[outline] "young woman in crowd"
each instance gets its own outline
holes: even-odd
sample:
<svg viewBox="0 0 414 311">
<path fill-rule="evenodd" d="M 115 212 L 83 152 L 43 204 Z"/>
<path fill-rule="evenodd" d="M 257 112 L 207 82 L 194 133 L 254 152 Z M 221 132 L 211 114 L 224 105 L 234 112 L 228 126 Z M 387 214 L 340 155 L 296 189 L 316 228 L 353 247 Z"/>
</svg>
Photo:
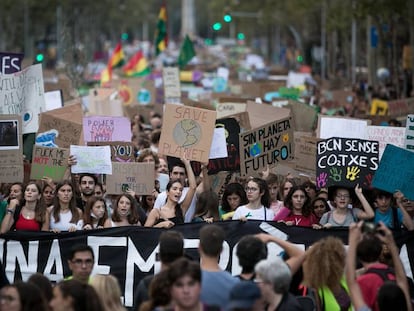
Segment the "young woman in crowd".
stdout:
<svg viewBox="0 0 414 311">
<path fill-rule="evenodd" d="M 125 193 L 120 195 L 116 201 L 113 211 L 111 219 L 107 219 L 104 226 L 106 228 L 110 227 L 133 226 L 141 226 L 140 219 L 139 219 L 137 202 L 133 196 L 127 193 Z"/>
<path fill-rule="evenodd" d="M 83 214 L 81 209 L 77 207 L 72 184 L 70 180 L 65 180 L 57 184 L 55 191 L 56 193 L 53 206 L 49 207 L 50 219 L 50 230 L 54 232 L 58 232 L 65 231 L 73 232 L 77 230 L 81 230 L 83 226 Z"/>
<path fill-rule="evenodd" d="M 121 304 L 121 290 L 117 279 L 112 275 L 103 275 L 99 274 L 92 277 L 90 284 L 95 290 L 99 297 L 102 303 L 103 307 L 102 311 L 126 311 L 125 307 Z"/>
<path fill-rule="evenodd" d="M 50 207 L 52 204 L 53 206 L 54 196 L 54 188 L 52 185 L 45 183 L 42 190 L 42 194 L 44 202 L 47 207 Z"/>
<path fill-rule="evenodd" d="M 351 202 L 351 198 L 349 189 L 341 187 L 334 189 L 334 195 L 333 202 L 334 210 L 326 212 L 322 217 L 318 223 L 324 228 L 337 227 L 346 227 L 350 225 L 350 224 L 359 220 L 366 220 L 374 218 L 374 212 L 370 205 L 363 194 L 361 187 L 357 184 L 355 187 L 355 194 L 360 202 L 363 209 L 355 208 L 348 208 Z"/>
<path fill-rule="evenodd" d="M 264 180 L 260 178 L 251 178 L 247 183 L 245 189 L 247 195 L 248 203 L 237 208 L 232 218 L 234 220 L 240 220 L 245 221 L 250 219 L 253 220 L 266 220 L 270 221 L 273 220 L 274 216 L 273 210 L 270 209 L 270 196 L 268 186 Z"/>
<path fill-rule="evenodd" d="M 313 244 L 306 252 L 305 259 L 303 266 L 304 284 L 307 286 L 316 290 L 316 303 L 320 311 L 342 310 L 352 310 L 348 289 L 345 279 L 344 274 L 346 253 L 345 248 L 341 240 L 335 237 L 326 237 Z"/>
<path fill-rule="evenodd" d="M 311 203 L 311 205 L 312 211 L 315 217 L 316 225 L 319 226 L 319 222 L 321 218 L 323 215 L 324 214 L 330 211 L 330 208 L 327 202 L 324 198 L 316 197 Z"/>
<path fill-rule="evenodd" d="M 36 182 L 31 182 L 24 188 L 24 197 L 20 202 L 17 198 L 11 199 L 1 226 L 1 233 L 4 233 L 10 230 L 49 231 L 49 214 L 41 197 L 41 188 Z"/>
<path fill-rule="evenodd" d="M 6 215 L 6 211 L 9 204 L 12 199 L 17 199 L 19 202 L 23 197 L 24 186 L 23 184 L 19 182 L 14 182 L 16 183 L 12 183 L 9 187 L 5 187 L 6 189 L 4 194 L 5 196 L 1 202 L 0 203 L 0 222 L 2 222 L 5 215 Z"/>
<path fill-rule="evenodd" d="M 306 191 L 303 186 L 293 186 L 285 198 L 284 203 L 285 206 L 274 219 L 276 221 L 280 221 L 285 223 L 286 225 L 293 226 L 312 227 L 316 223 L 316 219 L 312 212 L 310 204 L 310 200 Z"/>
<path fill-rule="evenodd" d="M 155 197 L 152 195 L 142 195 L 141 198 L 140 203 L 141 201 L 141 206 L 147 215 L 149 215 L 154 206 L 155 201 Z"/>
<path fill-rule="evenodd" d="M 87 230 L 94 229 L 104 228 L 105 223 L 108 218 L 107 209 L 104 198 L 95 197 L 91 197 L 88 201 L 85 207 L 83 219 L 83 229 Z"/>
<path fill-rule="evenodd" d="M 19 281 L 13 284 L 9 285 L 2 288 L 0 294 L 0 311 L 45 311 L 49 310 L 48 304 L 46 299 L 39 288 L 33 284 Z"/>
<path fill-rule="evenodd" d="M 181 159 L 185 166 L 187 173 L 189 189 L 182 203 L 178 203 L 181 197 L 184 186 L 179 179 L 170 181 L 167 185 L 166 189 L 167 199 L 165 204 L 160 209 L 154 208 L 150 213 L 145 224 L 146 227 L 170 228 L 176 224 L 184 224 L 184 216 L 188 209 L 195 194 L 197 186 L 195 177 L 189 160 Z"/>
<path fill-rule="evenodd" d="M 201 193 L 197 198 L 195 213 L 192 222 L 206 222 L 210 223 L 215 222 L 220 220 L 218 208 L 219 202 L 218 195 L 213 191 L 209 190 Z"/>
<path fill-rule="evenodd" d="M 232 218 L 237 207 L 242 205 L 246 205 L 248 202 L 245 190 L 241 184 L 237 182 L 233 182 L 226 185 L 221 201 L 221 207 L 219 208 L 220 218 L 223 220 L 228 220 Z"/>
</svg>

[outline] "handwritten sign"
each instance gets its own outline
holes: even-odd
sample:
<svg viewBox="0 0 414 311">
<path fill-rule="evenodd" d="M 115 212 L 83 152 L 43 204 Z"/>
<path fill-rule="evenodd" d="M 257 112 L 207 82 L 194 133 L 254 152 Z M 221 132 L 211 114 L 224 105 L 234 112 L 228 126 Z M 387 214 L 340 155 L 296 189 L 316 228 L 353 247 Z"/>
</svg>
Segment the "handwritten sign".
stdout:
<svg viewBox="0 0 414 311">
<path fill-rule="evenodd" d="M 216 112 L 209 110 L 173 104 L 166 104 L 165 108 L 163 126 L 160 139 L 159 148 L 159 153 L 179 158 L 184 157 L 190 160 L 207 163 L 209 155 L 215 124 L 216 116 Z"/>
<path fill-rule="evenodd" d="M 219 119 L 233 115 L 239 113 L 245 112 L 247 108 L 247 104 L 245 103 L 239 103 L 235 102 L 235 103 L 228 102 L 224 102 L 222 103 L 218 103 L 216 108 L 217 112 L 217 118 Z"/>
<path fill-rule="evenodd" d="M 23 182 L 24 180 L 24 168 L 23 163 L 20 165 L 4 165 L 0 166 L 0 182 L 4 183 Z"/>
<path fill-rule="evenodd" d="M 83 122 L 84 142 L 99 142 L 122 141 L 131 141 L 131 137 L 132 137 L 130 121 L 129 119 L 125 117 L 95 116 L 83 117 Z"/>
<path fill-rule="evenodd" d="M 72 145 L 80 144 L 82 136 L 82 125 L 78 123 L 73 122 L 70 120 L 56 117 L 48 113 L 42 113 L 40 116 L 40 124 L 38 132 L 36 136 L 35 142 L 37 146 L 52 147 L 68 148 Z"/>
<path fill-rule="evenodd" d="M 31 168 L 30 179 L 39 180 L 45 176 L 52 178 L 56 182 L 60 181 L 64 178 L 64 174 L 67 167 L 67 160 L 69 156 L 69 150 L 62 148 L 50 148 L 46 147 L 34 146 L 33 151 L 32 163 Z"/>
<path fill-rule="evenodd" d="M 107 194 L 120 194 L 124 192 L 126 188 L 134 191 L 138 195 L 147 195 L 151 194 L 154 188 L 155 172 L 154 163 L 128 163 L 112 162 L 112 175 L 106 176 Z"/>
<path fill-rule="evenodd" d="M 396 146 L 403 147 L 404 145 L 404 139 L 405 129 L 401 127 L 376 126 L 367 126 L 367 140 L 374 140 L 379 142 L 379 158 L 380 160 L 387 144 L 392 144 Z"/>
<path fill-rule="evenodd" d="M 295 151 L 294 164 L 295 164 L 294 168 L 299 171 L 307 173 L 316 174 L 316 164 L 317 142 L 319 139 L 315 137 L 301 135 L 297 135 L 298 131 L 294 133 Z"/>
<path fill-rule="evenodd" d="M 318 138 L 325 139 L 333 137 L 354 138 L 367 139 L 367 132 L 368 120 L 356 119 L 351 118 L 331 117 L 319 115 L 318 124 Z"/>
<path fill-rule="evenodd" d="M 406 125 L 404 136 L 404 145 L 406 149 L 414 152 L 414 115 L 412 114 L 407 116 Z"/>
<path fill-rule="evenodd" d="M 78 164 L 71 166 L 71 173 L 81 173 L 104 174 L 112 174 L 112 170 L 111 153 L 109 146 L 96 146 L 92 147 L 88 146 L 82 146 L 70 145 L 70 154 L 75 156 Z"/>
<path fill-rule="evenodd" d="M 134 162 L 135 160 L 134 147 L 132 143 L 130 142 L 114 141 L 116 142 L 88 142 L 87 145 L 90 146 L 106 146 L 106 145 L 110 146 L 111 152 L 111 161 L 114 162 Z"/>
<path fill-rule="evenodd" d="M 240 157 L 240 172 L 242 176 L 257 176 L 260 171 L 264 170 L 267 166 L 272 167 L 276 166 L 279 162 L 283 162 L 293 159 L 294 154 L 293 129 L 292 119 L 290 117 L 272 122 L 265 125 L 243 133 L 239 135 Z"/>
<path fill-rule="evenodd" d="M 353 187 L 358 183 L 361 187 L 370 188 L 373 176 L 379 164 L 379 142 L 359 139 L 335 137 L 320 141 L 317 144 L 316 174 L 317 178 L 317 188 L 323 188 L 336 185 L 338 186 Z"/>
<path fill-rule="evenodd" d="M 162 74 L 163 72 L 163 81 L 164 93 L 164 97 L 169 99 L 174 98 L 178 99 L 181 98 L 180 81 L 179 75 L 179 71 L 178 67 L 163 67 Z"/>
<path fill-rule="evenodd" d="M 0 114 L 15 114 L 22 115 L 23 125 L 23 134 L 37 132 L 39 124 L 38 114 L 45 110 L 44 87 L 43 81 L 42 66 L 40 63 L 29 67 L 22 71 L 12 74 L 6 74 L 0 75 Z"/>
<path fill-rule="evenodd" d="M 402 148 L 389 144 L 386 147 L 372 183 L 375 188 L 381 189 L 392 193 L 397 190 L 400 190 L 409 200 L 414 200 L 414 153 Z"/>
<path fill-rule="evenodd" d="M 22 65 L 21 67 L 21 63 L 24 57 L 24 53 L 18 53 L 0 52 L 0 74 L 12 74 L 21 71 Z"/>
</svg>

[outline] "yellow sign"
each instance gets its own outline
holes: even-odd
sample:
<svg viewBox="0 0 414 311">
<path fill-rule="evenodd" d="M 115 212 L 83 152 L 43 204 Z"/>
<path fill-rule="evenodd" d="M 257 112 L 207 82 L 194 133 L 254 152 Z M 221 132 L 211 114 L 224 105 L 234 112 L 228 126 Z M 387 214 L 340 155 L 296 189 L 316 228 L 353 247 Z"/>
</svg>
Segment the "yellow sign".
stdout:
<svg viewBox="0 0 414 311">
<path fill-rule="evenodd" d="M 371 103 L 371 106 L 370 115 L 377 115 L 384 116 L 388 114 L 388 103 L 385 101 L 377 99 L 373 99 Z"/>
</svg>

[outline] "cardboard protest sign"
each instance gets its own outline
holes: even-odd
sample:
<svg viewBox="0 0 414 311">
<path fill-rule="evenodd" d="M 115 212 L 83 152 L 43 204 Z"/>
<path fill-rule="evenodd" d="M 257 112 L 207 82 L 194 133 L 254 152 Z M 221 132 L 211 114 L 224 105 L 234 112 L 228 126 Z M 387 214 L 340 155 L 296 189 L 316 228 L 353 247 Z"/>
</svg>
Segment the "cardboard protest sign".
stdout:
<svg viewBox="0 0 414 311">
<path fill-rule="evenodd" d="M 22 70 L 22 64 L 21 64 L 24 57 L 23 53 L 0 52 L 0 74 L 12 74 Z"/>
<path fill-rule="evenodd" d="M 387 102 L 388 104 L 388 115 L 391 116 L 395 117 L 407 115 L 409 113 L 413 111 L 414 106 L 414 98 L 405 98 L 401 99 L 393 100 Z"/>
<path fill-rule="evenodd" d="M 377 126 L 367 126 L 367 140 L 374 140 L 379 142 L 379 158 L 380 160 L 387 144 L 392 144 L 399 147 L 404 147 L 404 137 L 405 129 L 401 127 Z"/>
<path fill-rule="evenodd" d="M 98 142 L 121 141 L 131 141 L 131 136 L 132 138 L 130 119 L 123 117 L 97 116 L 89 116 L 83 118 L 83 124 L 84 142 Z"/>
<path fill-rule="evenodd" d="M 412 114 L 407 116 L 406 125 L 404 136 L 404 146 L 406 149 L 414 152 L 414 115 Z"/>
<path fill-rule="evenodd" d="M 134 162 L 135 160 L 134 147 L 132 143 L 131 142 L 115 141 L 113 142 L 88 142 L 87 145 L 90 146 L 110 146 L 111 152 L 111 161 L 114 162 Z"/>
<path fill-rule="evenodd" d="M 316 178 L 318 188 L 323 188 L 331 186 L 338 186 L 353 187 L 357 184 L 364 188 L 371 188 L 371 182 L 379 163 L 379 142 L 360 139 L 335 137 L 319 141 L 317 144 Z"/>
<path fill-rule="evenodd" d="M 138 195 L 150 195 L 154 189 L 155 171 L 154 163 L 149 162 L 141 163 L 133 162 L 135 163 L 128 163 L 112 162 L 112 175 L 106 175 L 106 187 L 107 185 L 106 193 L 111 194 L 120 194 L 124 192 L 128 189 L 133 190 Z"/>
<path fill-rule="evenodd" d="M 61 181 L 64 177 L 65 171 L 67 167 L 67 160 L 69 156 L 69 150 L 62 148 L 50 148 L 46 147 L 34 146 L 33 151 L 32 163 L 31 168 L 30 179 L 40 180 L 45 176 L 52 178 L 56 182 Z"/>
<path fill-rule="evenodd" d="M 315 162 L 316 164 L 317 143 L 319 139 L 310 135 L 307 136 L 301 135 L 297 132 L 294 133 L 295 150 L 294 155 L 295 153 L 294 160 L 294 168 L 298 171 L 309 173 L 315 175 L 316 173 L 316 167 Z"/>
<path fill-rule="evenodd" d="M 249 117 L 250 124 L 253 129 L 260 127 L 275 120 L 280 120 L 289 117 L 291 113 L 290 109 L 284 108 L 274 107 L 270 105 L 266 104 L 258 104 L 251 101 L 247 101 L 247 110 Z"/>
<path fill-rule="evenodd" d="M 78 123 L 72 122 L 72 119 L 64 119 L 56 117 L 48 113 L 42 113 L 40 116 L 40 124 L 38 134 L 37 132 L 35 141 L 37 146 L 52 147 L 68 148 L 74 144 L 80 144 L 82 137 L 82 125 Z"/>
<path fill-rule="evenodd" d="M 319 115 L 318 121 L 317 136 L 322 139 L 333 137 L 356 138 L 367 139 L 367 127 L 369 124 L 369 120 L 339 117 L 331 117 L 327 116 Z"/>
<path fill-rule="evenodd" d="M 38 132 L 39 122 L 38 114 L 45 110 L 44 89 L 43 83 L 42 68 L 42 64 L 38 64 L 29 67 L 23 70 L 13 74 L 4 74 L 0 75 L 0 114 L 15 114 L 22 115 L 23 125 L 23 134 Z"/>
<path fill-rule="evenodd" d="M 179 71 L 178 67 L 163 67 L 162 72 L 163 77 L 164 97 L 165 97 L 167 102 L 172 99 L 180 99 L 181 97 L 180 82 Z"/>
<path fill-rule="evenodd" d="M 112 88 L 96 88 L 90 90 L 88 98 L 88 104 L 87 108 L 88 112 L 88 115 L 95 115 L 118 116 L 122 116 L 124 115 L 122 102 L 122 98 L 118 99 L 114 97 L 117 95 L 117 90 Z"/>
<path fill-rule="evenodd" d="M 291 110 L 291 114 L 294 120 L 295 130 L 300 131 L 308 132 L 313 131 L 316 127 L 318 116 L 317 111 L 311 106 L 297 101 L 289 100 L 288 105 L 283 106 Z"/>
<path fill-rule="evenodd" d="M 179 158 L 184 157 L 190 160 L 207 163 L 211 145 L 215 124 L 216 116 L 216 112 L 209 110 L 173 104 L 166 104 L 165 108 L 163 124 L 159 145 L 159 153 L 163 155 L 167 155 Z"/>
<path fill-rule="evenodd" d="M 71 173 L 81 173 L 104 174 L 112 174 L 112 170 L 111 153 L 109 146 L 82 146 L 70 145 L 70 155 L 74 155 L 77 160 L 77 164 L 71 166 Z"/>
<path fill-rule="evenodd" d="M 22 128 L 22 118 L 18 115 L 0 115 L 0 182 L 22 182 L 24 174 L 23 171 L 23 151 Z"/>
<path fill-rule="evenodd" d="M 372 186 L 392 193 L 399 189 L 409 200 L 414 200 L 414 153 L 399 147 L 389 144 L 385 148 L 381 161 L 373 179 Z"/>
<path fill-rule="evenodd" d="M 287 161 L 293 159 L 294 155 L 293 128 L 292 120 L 289 116 L 288 118 L 277 120 L 249 131 L 239 134 L 240 158 L 240 172 L 241 176 L 258 176 L 258 173 L 264 170 L 267 166 L 272 167 L 276 166 L 280 162 Z"/>
<path fill-rule="evenodd" d="M 247 105 L 246 103 L 228 102 L 221 102 L 219 103 L 218 103 L 216 108 L 217 112 L 217 118 L 219 119 L 227 117 L 238 113 L 245 112 L 247 109 Z"/>
</svg>

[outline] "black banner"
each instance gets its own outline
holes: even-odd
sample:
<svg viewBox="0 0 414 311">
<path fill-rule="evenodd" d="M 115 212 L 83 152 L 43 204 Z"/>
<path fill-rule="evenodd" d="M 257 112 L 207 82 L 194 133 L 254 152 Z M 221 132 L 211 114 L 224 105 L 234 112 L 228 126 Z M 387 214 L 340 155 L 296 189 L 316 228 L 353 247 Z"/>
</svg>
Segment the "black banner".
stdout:
<svg viewBox="0 0 414 311">
<path fill-rule="evenodd" d="M 124 227 L 56 234 L 47 232 L 11 232 L 1 236 L 0 241 L 1 245 L 0 252 L 7 276 L 11 282 L 22 279 L 27 280 L 30 275 L 36 272 L 42 273 L 52 281 L 59 281 L 70 274 L 67 261 L 71 247 L 75 244 L 81 243 L 90 245 L 94 249 L 95 259 L 95 264 L 92 274 L 113 274 L 118 278 L 124 295 L 124 304 L 128 307 L 132 306 L 133 302 L 134 291 L 140 279 L 146 275 L 159 271 L 159 263 L 157 257 L 159 236 L 164 229 L 132 227 Z M 265 231 L 271 234 L 284 233 L 288 235 L 288 240 L 304 248 L 308 247 L 316 241 L 328 235 L 339 236 L 346 244 L 348 229 L 315 230 L 308 228 L 290 227 L 277 223 L 264 224 L 260 221 L 250 221 L 243 223 L 236 221 L 228 221 L 216 223 L 225 230 L 226 236 L 220 261 L 220 267 L 229 271 L 234 275 L 241 273 L 235 253 L 237 243 L 241 237 L 247 234 L 253 234 Z M 179 231 L 185 236 L 185 252 L 191 257 L 198 261 L 199 229 L 206 224 L 200 223 L 176 225 L 173 229 Z M 408 275 L 412 277 L 412 273 L 414 254 L 414 233 L 399 233 L 395 237 L 401 249 L 400 255 Z M 269 244 L 269 255 L 281 252 L 279 248 L 273 244 Z"/>
<path fill-rule="evenodd" d="M 22 70 L 21 63 L 24 57 L 24 53 L 18 53 L 0 52 L 0 73 L 5 74 L 11 74 Z"/>
</svg>

